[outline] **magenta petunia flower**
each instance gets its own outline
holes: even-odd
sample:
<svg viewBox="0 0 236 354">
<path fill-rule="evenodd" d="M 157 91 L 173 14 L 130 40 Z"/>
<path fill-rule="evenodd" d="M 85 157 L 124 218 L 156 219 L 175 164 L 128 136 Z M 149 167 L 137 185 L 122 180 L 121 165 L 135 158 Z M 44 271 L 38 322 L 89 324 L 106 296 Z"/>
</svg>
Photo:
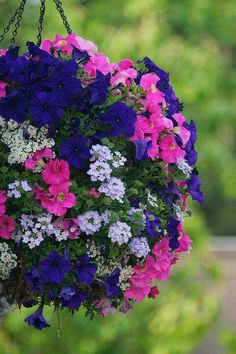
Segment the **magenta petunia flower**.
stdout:
<svg viewBox="0 0 236 354">
<path fill-rule="evenodd" d="M 8 216 L 6 215 L 1 215 L 0 218 L 0 237 L 4 239 L 10 239 L 13 231 L 16 229 L 16 225 L 15 221 Z"/>
<path fill-rule="evenodd" d="M 47 184 L 52 185 L 58 185 L 65 182 L 69 180 L 70 176 L 69 164 L 65 161 L 56 159 L 57 160 L 51 160 L 45 165 L 45 169 L 42 173 L 43 179 Z"/>
</svg>

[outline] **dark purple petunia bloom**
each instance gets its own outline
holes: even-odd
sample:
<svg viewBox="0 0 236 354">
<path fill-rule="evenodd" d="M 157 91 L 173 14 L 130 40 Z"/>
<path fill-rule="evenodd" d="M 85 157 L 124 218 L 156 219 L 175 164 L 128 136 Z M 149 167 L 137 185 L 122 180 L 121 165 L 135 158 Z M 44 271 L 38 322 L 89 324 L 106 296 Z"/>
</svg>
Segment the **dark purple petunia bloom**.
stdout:
<svg viewBox="0 0 236 354">
<path fill-rule="evenodd" d="M 85 64 L 90 60 L 90 56 L 89 56 L 87 51 L 82 51 L 79 49 L 75 47 L 73 47 L 72 58 L 76 60 L 81 66 L 81 64 Z"/>
<path fill-rule="evenodd" d="M 178 239 L 180 235 L 180 234 L 177 228 L 181 222 L 176 219 L 172 217 L 170 217 L 166 228 L 169 238 L 170 236 L 169 246 L 173 249 L 177 249 L 180 245 Z"/>
<path fill-rule="evenodd" d="M 20 89 L 16 88 L 18 89 L 13 89 L 12 92 L 5 97 L 0 100 L 0 115 L 4 118 L 8 120 L 11 119 L 17 122 L 18 123 L 22 123 L 26 120 L 27 116 L 26 115 L 26 111 L 28 100 L 28 98 L 24 90 Z"/>
<path fill-rule="evenodd" d="M 160 220 L 156 215 L 147 211 L 145 213 L 146 218 L 146 222 L 145 227 L 147 233 L 150 238 L 158 237 L 160 236 L 162 231 L 161 232 Z"/>
<path fill-rule="evenodd" d="M 134 143 L 136 150 L 136 156 L 135 156 L 137 160 L 143 160 L 148 159 L 148 151 L 151 147 L 152 143 L 150 139 L 139 139 L 141 140 L 136 140 L 132 142 Z"/>
<path fill-rule="evenodd" d="M 66 159 L 70 166 L 80 169 L 84 168 L 88 162 L 90 157 L 90 152 L 88 147 L 86 138 L 82 135 L 79 135 L 65 140 L 61 142 L 60 149 L 62 156 Z"/>
<path fill-rule="evenodd" d="M 44 318 L 43 315 L 43 306 L 40 306 L 36 312 L 25 319 L 25 322 L 39 330 L 42 330 L 43 328 L 50 327 L 50 326 Z"/>
<path fill-rule="evenodd" d="M 201 183 L 197 175 L 193 174 L 190 179 L 187 180 L 186 183 L 188 187 L 187 190 L 187 192 L 189 192 L 192 198 L 192 199 L 198 201 L 201 205 L 204 201 L 204 197 L 202 192 L 200 191 Z"/>
<path fill-rule="evenodd" d="M 174 205 L 179 198 L 180 200 L 179 192 L 174 183 L 172 182 L 168 182 L 166 187 L 160 191 L 159 192 L 160 196 L 165 200 L 166 200 L 168 204 L 172 207 L 173 207 L 173 203 Z"/>
<path fill-rule="evenodd" d="M 43 280 L 47 283 L 61 283 L 72 268 L 72 265 L 70 261 L 66 259 L 55 251 L 53 251 L 42 261 L 39 264 L 40 269 L 42 270 Z"/>
<path fill-rule="evenodd" d="M 194 144 L 196 143 L 197 137 L 197 130 L 194 122 L 192 120 L 190 123 L 184 122 L 184 127 L 189 130 L 191 134 L 190 137 L 190 138 L 185 147 L 186 154 L 185 158 L 188 162 L 190 165 L 194 165 L 197 161 L 198 155 L 195 149 L 194 148 Z"/>
<path fill-rule="evenodd" d="M 119 280 L 120 270 L 121 269 L 117 268 L 111 273 L 111 275 L 106 278 L 105 281 L 105 289 L 107 298 L 111 298 L 115 297 L 118 293 L 120 289 L 119 288 L 118 283 L 119 285 Z"/>
<path fill-rule="evenodd" d="M 119 135 L 123 135 L 127 137 L 131 137 L 134 133 L 134 127 L 136 120 L 136 113 L 129 107 L 124 103 L 120 102 L 116 102 L 108 107 L 105 113 L 100 118 L 101 123 L 105 123 L 105 124 L 109 125 L 110 129 L 108 133 L 109 136 L 114 137 Z"/>
<path fill-rule="evenodd" d="M 27 282 L 30 286 L 34 292 L 39 293 L 43 290 L 43 280 L 41 271 L 40 271 L 35 267 L 33 267 L 31 271 L 26 273 L 25 276 L 25 278 Z"/>
<path fill-rule="evenodd" d="M 66 307 L 73 310 L 78 310 L 82 303 L 86 298 L 86 297 L 85 293 L 81 291 L 77 291 L 71 287 L 69 286 L 63 288 L 59 296 L 62 306 L 62 307 Z"/>
<path fill-rule="evenodd" d="M 29 111 L 33 118 L 34 123 L 37 127 L 41 127 L 47 124 L 50 125 L 56 125 L 60 117 L 64 114 L 64 110 L 61 105 L 57 99 L 56 95 L 49 93 L 44 92 L 40 92 L 30 101 L 29 106 Z"/>
<path fill-rule="evenodd" d="M 90 100 L 90 104 L 96 104 L 100 105 L 104 104 L 107 98 L 108 94 L 108 90 L 110 83 L 110 73 L 109 75 L 105 75 L 103 74 L 99 71 L 97 71 L 96 74 L 96 79 L 90 84 L 89 88 L 91 96 Z"/>
<path fill-rule="evenodd" d="M 96 273 L 97 269 L 97 268 L 96 264 L 90 263 L 90 259 L 88 255 L 86 254 L 84 254 L 75 264 L 75 269 L 77 276 L 79 282 L 83 282 L 88 284 L 89 285 L 91 284 L 94 278 L 94 274 Z"/>
</svg>

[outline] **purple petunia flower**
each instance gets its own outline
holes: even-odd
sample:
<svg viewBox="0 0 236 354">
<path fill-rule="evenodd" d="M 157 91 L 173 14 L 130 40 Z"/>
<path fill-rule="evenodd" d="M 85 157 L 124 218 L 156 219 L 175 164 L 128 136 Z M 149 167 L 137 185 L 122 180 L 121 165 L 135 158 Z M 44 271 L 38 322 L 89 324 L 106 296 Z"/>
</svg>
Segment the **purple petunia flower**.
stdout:
<svg viewBox="0 0 236 354">
<path fill-rule="evenodd" d="M 40 269 L 42 270 L 43 280 L 47 283 L 59 283 L 63 281 L 65 277 L 69 272 L 71 270 L 72 266 L 71 262 L 60 255 L 55 251 L 53 251 L 42 261 L 39 264 Z"/>
<path fill-rule="evenodd" d="M 192 199 L 198 201 L 201 205 L 204 201 L 204 197 L 202 192 L 200 191 L 201 183 L 197 175 L 193 174 L 190 179 L 187 180 L 186 183 L 188 187 L 187 190 L 187 192 L 189 192 L 192 198 Z"/>
<path fill-rule="evenodd" d="M 60 117 L 64 114 L 64 110 L 61 105 L 57 99 L 56 95 L 52 93 L 40 92 L 30 101 L 29 106 L 29 111 L 33 118 L 34 123 L 37 127 L 41 127 L 47 124 L 50 125 L 56 125 Z"/>
<path fill-rule="evenodd" d="M 74 310 L 78 310 L 82 303 L 85 299 L 86 297 L 85 293 L 81 291 L 77 291 L 71 287 L 69 286 L 63 288 L 59 296 L 59 297 L 61 301 L 62 307 L 66 307 L 71 309 Z"/>
<path fill-rule="evenodd" d="M 61 142 L 60 149 L 62 156 L 68 161 L 69 165 L 79 169 L 84 168 L 89 160 L 90 156 L 90 152 L 88 147 L 86 138 L 82 135 L 79 135 L 65 140 Z"/>
<path fill-rule="evenodd" d="M 172 217 L 170 217 L 166 228 L 169 238 L 170 236 L 169 246 L 173 249 L 177 249 L 180 245 L 178 239 L 180 235 L 179 231 L 177 229 L 180 223 L 180 221 Z"/>
<path fill-rule="evenodd" d="M 27 282 L 30 286 L 34 292 L 39 293 L 41 292 L 43 288 L 43 284 L 42 273 L 35 267 L 33 267 L 29 273 L 28 271 L 25 275 L 25 278 Z"/>
<path fill-rule="evenodd" d="M 147 211 L 145 213 L 146 219 L 146 223 L 145 228 L 147 233 L 150 238 L 159 237 L 161 234 L 160 219 L 154 214 Z"/>
<path fill-rule="evenodd" d="M 44 318 L 43 315 L 43 306 L 40 306 L 36 312 L 25 319 L 25 322 L 29 323 L 27 324 L 33 326 L 37 329 L 40 330 L 42 330 L 44 328 L 49 327 L 51 327 L 50 326 Z"/>
<path fill-rule="evenodd" d="M 109 75 L 105 75 L 103 74 L 99 71 L 97 71 L 96 74 L 96 79 L 91 83 L 89 87 L 91 96 L 90 100 L 90 104 L 97 104 L 101 105 L 104 104 L 107 98 L 109 85 L 110 83 L 110 73 Z"/>
<path fill-rule="evenodd" d="M 8 120 L 11 119 L 17 122 L 18 123 L 23 123 L 26 119 L 26 111 L 28 100 L 27 96 L 24 90 L 20 89 L 16 88 L 18 89 L 11 90 L 13 91 L 8 95 L 0 100 L 0 115 L 6 119 Z"/>
<path fill-rule="evenodd" d="M 88 285 L 91 284 L 94 278 L 94 274 L 96 273 L 97 269 L 97 268 L 96 264 L 90 263 L 90 259 L 88 255 L 86 254 L 84 254 L 75 264 L 75 269 L 79 282 L 84 282 L 88 284 Z"/>
<path fill-rule="evenodd" d="M 150 139 L 139 139 L 141 140 L 136 140 L 132 142 L 134 143 L 136 150 L 136 156 L 135 156 L 137 160 L 143 160 L 148 158 L 148 150 L 151 148 L 152 142 Z"/>
<path fill-rule="evenodd" d="M 103 123 L 107 124 L 110 128 L 109 133 L 108 131 L 109 136 L 114 137 L 119 135 L 123 135 L 127 137 L 131 137 L 134 133 L 135 128 L 134 127 L 136 120 L 136 115 L 135 111 L 122 102 L 117 102 L 111 105 L 110 105 L 104 114 L 105 115 L 102 115 L 100 119 L 101 123 Z"/>
<path fill-rule="evenodd" d="M 106 278 L 105 283 L 105 289 L 107 298 L 111 298 L 116 296 L 119 291 L 119 285 L 118 287 L 119 281 L 120 270 L 121 269 L 117 268 L 111 273 L 111 275 Z"/>
</svg>

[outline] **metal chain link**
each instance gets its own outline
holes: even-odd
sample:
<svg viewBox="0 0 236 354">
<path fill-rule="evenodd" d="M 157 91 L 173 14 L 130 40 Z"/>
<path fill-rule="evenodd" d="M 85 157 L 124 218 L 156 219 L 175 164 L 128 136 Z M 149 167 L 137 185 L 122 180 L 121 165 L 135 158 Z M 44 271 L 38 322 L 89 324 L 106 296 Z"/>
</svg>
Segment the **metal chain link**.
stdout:
<svg viewBox="0 0 236 354">
<path fill-rule="evenodd" d="M 3 30 L 3 32 L 0 36 L 0 42 L 4 40 L 5 36 L 9 31 L 12 25 L 15 21 L 16 17 L 18 13 L 22 7 L 22 5 L 24 1 L 25 0 L 22 0 L 19 6 L 15 11 L 13 15 L 9 21 L 7 25 Z"/>
<path fill-rule="evenodd" d="M 38 25 L 37 44 L 38 48 L 41 45 L 42 39 L 43 21 L 45 12 L 45 6 L 46 0 L 41 0 L 40 11 L 39 21 Z"/>
<path fill-rule="evenodd" d="M 59 0 L 54 0 L 54 1 L 56 5 L 56 7 L 62 19 L 64 25 L 66 29 L 68 34 L 71 34 L 72 32 L 72 30 L 68 22 L 67 17 L 66 17 L 62 6 L 62 2 Z"/>
<path fill-rule="evenodd" d="M 14 45 L 15 41 L 18 31 L 19 28 L 21 23 L 22 17 L 23 14 L 26 1 L 27 0 L 22 0 L 21 4 L 20 4 L 18 13 L 16 19 L 15 27 L 12 33 L 12 37 L 10 41 L 11 45 L 9 46 L 12 47 Z"/>
<path fill-rule="evenodd" d="M 12 17 L 9 21 L 7 25 L 3 30 L 2 34 L 0 36 L 0 42 L 5 38 L 5 34 L 8 33 L 12 25 L 15 23 L 14 29 L 12 33 L 12 37 L 10 41 L 11 45 L 9 46 L 11 47 L 14 45 L 18 30 L 21 24 L 23 14 L 25 6 L 27 0 L 21 0 L 21 2 L 19 6 L 15 11 Z M 40 46 L 41 42 L 41 38 L 43 27 L 43 23 L 45 11 L 45 6 L 46 0 L 41 0 L 39 21 L 38 25 L 38 29 L 37 40 L 38 40 L 37 45 Z M 72 34 L 72 30 L 69 24 L 62 5 L 62 1 L 58 0 L 52 0 L 56 3 L 56 8 L 60 15 L 68 34 Z"/>
</svg>

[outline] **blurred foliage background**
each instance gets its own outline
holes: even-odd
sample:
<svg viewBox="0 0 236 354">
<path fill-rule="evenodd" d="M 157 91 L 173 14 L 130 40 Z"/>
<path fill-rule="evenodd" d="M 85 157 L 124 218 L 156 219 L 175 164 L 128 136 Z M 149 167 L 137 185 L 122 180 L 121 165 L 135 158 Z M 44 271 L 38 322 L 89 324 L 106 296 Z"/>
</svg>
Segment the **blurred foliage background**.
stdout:
<svg viewBox="0 0 236 354">
<path fill-rule="evenodd" d="M 218 312 L 218 303 L 213 291 L 215 281 L 218 276 L 218 269 L 208 252 L 210 235 L 235 235 L 236 225 L 235 211 L 236 201 L 235 175 L 236 171 L 236 146 L 235 142 L 236 120 L 236 38 L 234 34 L 236 19 L 236 8 L 234 0 L 128 0 L 66 0 L 63 5 L 74 32 L 97 43 L 100 50 L 109 56 L 112 61 L 118 61 L 123 58 L 140 59 L 147 55 L 160 66 L 171 73 L 171 81 L 179 97 L 185 104 L 185 116 L 196 121 L 198 128 L 199 169 L 205 196 L 205 204 L 201 209 L 194 205 L 194 215 L 186 225 L 190 235 L 194 240 L 194 248 L 191 256 L 185 258 L 175 270 L 171 280 L 161 287 L 161 297 L 155 302 L 149 301 L 136 307 L 136 312 L 125 317 L 118 315 L 102 320 L 90 321 L 81 314 L 69 319 L 67 313 L 63 316 L 59 340 L 56 329 L 56 316 L 49 311 L 48 316 L 55 318 L 55 326 L 50 330 L 40 333 L 26 327 L 23 321 L 25 314 L 15 313 L 7 317 L 0 330 L 0 354 L 111 354 L 189 354 L 202 338 L 207 330 L 215 320 Z M 37 25 L 39 10 L 39 0 L 28 0 L 17 43 L 23 47 L 27 40 L 36 41 Z M 53 37 L 55 33 L 66 34 L 52 0 L 48 0 L 44 28 L 44 38 Z M 0 29 L 4 27 L 20 0 L 0 0 Z M 225 334 L 222 340 L 231 348 L 234 344 L 233 337 Z M 9 37 L 2 44 L 2 48 L 9 45 Z"/>
</svg>

